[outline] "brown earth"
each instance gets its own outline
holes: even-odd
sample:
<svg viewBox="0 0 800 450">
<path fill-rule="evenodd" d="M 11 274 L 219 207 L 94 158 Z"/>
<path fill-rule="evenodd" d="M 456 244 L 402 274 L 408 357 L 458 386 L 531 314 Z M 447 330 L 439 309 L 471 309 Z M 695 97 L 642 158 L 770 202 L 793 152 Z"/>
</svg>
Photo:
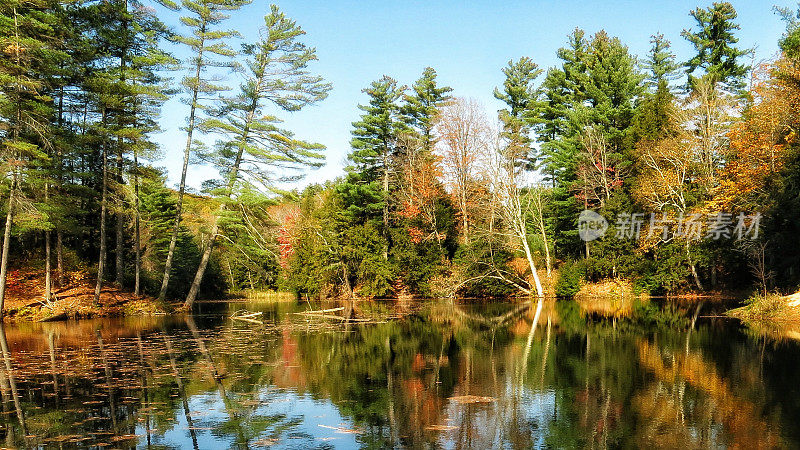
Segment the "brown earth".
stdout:
<svg viewBox="0 0 800 450">
<path fill-rule="evenodd" d="M 53 279 L 52 297 L 49 303 L 44 299 L 44 272 L 40 270 L 14 270 L 9 272 L 7 277 L 5 302 L 3 312 L 6 320 L 17 321 L 35 321 L 74 318 L 101 317 L 132 315 L 145 315 L 166 314 L 166 307 L 158 302 L 155 298 L 147 296 L 136 296 L 131 292 L 125 291 L 117 287 L 112 283 L 105 283 L 100 295 L 99 304 L 95 305 L 93 301 L 94 291 L 94 282 L 87 272 L 72 272 L 65 275 L 65 286 L 58 287 Z"/>
</svg>

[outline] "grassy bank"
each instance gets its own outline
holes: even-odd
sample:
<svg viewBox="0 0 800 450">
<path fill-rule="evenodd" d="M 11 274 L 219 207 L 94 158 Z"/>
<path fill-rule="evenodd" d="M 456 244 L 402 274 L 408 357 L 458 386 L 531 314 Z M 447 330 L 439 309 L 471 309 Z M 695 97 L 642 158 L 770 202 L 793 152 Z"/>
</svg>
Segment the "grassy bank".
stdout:
<svg viewBox="0 0 800 450">
<path fill-rule="evenodd" d="M 758 322 L 787 323 L 800 323 L 800 293 L 796 293 L 788 296 L 781 296 L 776 294 L 756 295 L 749 298 L 744 306 L 728 311 L 728 315 L 747 321 Z"/>
</svg>

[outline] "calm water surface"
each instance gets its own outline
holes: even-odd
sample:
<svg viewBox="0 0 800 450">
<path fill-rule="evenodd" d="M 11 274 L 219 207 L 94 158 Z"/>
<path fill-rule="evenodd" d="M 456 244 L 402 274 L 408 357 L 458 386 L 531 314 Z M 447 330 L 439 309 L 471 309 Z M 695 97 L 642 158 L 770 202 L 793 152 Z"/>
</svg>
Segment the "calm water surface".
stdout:
<svg viewBox="0 0 800 450">
<path fill-rule="evenodd" d="M 800 345 L 795 341 L 758 336 L 731 319 L 714 317 L 720 306 L 656 302 L 636 307 L 613 320 L 581 309 L 575 302 L 546 304 L 537 328 L 531 329 L 533 310 L 513 304 L 468 305 L 434 301 L 414 306 L 385 303 L 355 305 L 354 317 L 364 322 L 345 324 L 334 318 L 295 314 L 309 305 L 284 303 L 247 308 L 265 312 L 257 321 L 229 319 L 243 304 L 203 305 L 203 313 L 193 317 L 104 320 L 46 324 L 6 325 L 2 333 L 0 446 L 60 448 L 285 448 L 560 448 L 679 447 L 800 448 Z"/>
</svg>

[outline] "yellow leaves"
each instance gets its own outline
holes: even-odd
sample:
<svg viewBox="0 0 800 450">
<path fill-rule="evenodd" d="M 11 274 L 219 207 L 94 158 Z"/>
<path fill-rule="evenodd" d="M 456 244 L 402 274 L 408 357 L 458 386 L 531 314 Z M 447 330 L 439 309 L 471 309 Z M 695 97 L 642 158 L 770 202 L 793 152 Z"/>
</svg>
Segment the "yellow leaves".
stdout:
<svg viewBox="0 0 800 450">
<path fill-rule="evenodd" d="M 26 48 L 21 46 L 14 43 L 10 43 L 9 45 L 4 48 L 4 53 L 8 54 L 9 55 L 15 55 L 15 56 L 25 52 Z"/>
<path fill-rule="evenodd" d="M 754 101 L 747 114 L 745 120 L 731 127 L 727 135 L 729 143 L 726 156 L 726 163 L 721 172 L 720 182 L 714 192 L 714 197 L 710 203 L 714 207 L 722 209 L 737 209 L 750 202 L 762 202 L 768 200 L 766 192 L 761 192 L 768 180 L 783 168 L 787 147 L 796 141 L 795 130 L 797 126 L 796 105 L 800 105 L 800 90 L 795 83 L 788 82 L 787 78 L 800 76 L 797 68 L 783 60 L 779 60 L 771 64 L 761 66 L 754 75 L 754 84 L 751 91 Z"/>
</svg>

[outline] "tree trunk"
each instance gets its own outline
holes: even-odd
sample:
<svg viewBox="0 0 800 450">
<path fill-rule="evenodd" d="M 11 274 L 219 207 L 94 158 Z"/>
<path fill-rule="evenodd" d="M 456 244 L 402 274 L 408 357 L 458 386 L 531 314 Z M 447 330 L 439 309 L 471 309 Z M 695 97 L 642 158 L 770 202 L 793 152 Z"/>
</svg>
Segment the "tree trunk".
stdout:
<svg viewBox="0 0 800 450">
<path fill-rule="evenodd" d="M 524 250 L 529 263 L 530 270 L 531 270 L 534 281 L 536 292 L 537 297 L 540 299 L 544 297 L 544 293 L 540 279 L 538 275 L 529 245 L 527 241 L 527 236 L 522 232 L 520 237 Z"/>
<path fill-rule="evenodd" d="M 461 187 L 461 201 L 462 227 L 462 231 L 464 238 L 464 243 L 468 246 L 470 242 L 469 236 L 468 217 L 467 210 L 466 189 L 465 185 Z"/>
<path fill-rule="evenodd" d="M 135 256 L 134 267 L 135 271 L 134 292 L 136 296 L 140 296 L 140 283 L 141 261 L 140 223 L 140 208 L 139 191 L 138 168 L 138 155 L 136 149 L 133 150 L 133 160 L 134 164 L 133 169 L 134 195 L 134 212 L 135 216 L 134 229 L 134 250 Z"/>
<path fill-rule="evenodd" d="M 45 302 L 50 302 L 52 294 L 51 267 L 51 231 L 47 230 L 49 231 L 45 231 L 45 290 L 44 294 Z"/>
<path fill-rule="evenodd" d="M 63 261 L 63 233 L 59 224 L 56 228 L 56 269 L 58 274 L 57 281 L 59 288 L 63 288 L 64 284 Z M 62 190 L 64 183 L 64 167 L 62 149 L 59 146 L 56 153 L 58 159 L 57 164 L 58 190 Z M 59 88 L 58 111 L 58 125 L 59 129 L 63 129 L 63 115 L 64 85 L 62 84 Z"/>
<path fill-rule="evenodd" d="M 389 214 L 389 170 L 387 153 L 388 155 L 388 149 L 386 147 L 383 159 L 384 168 L 383 179 L 383 184 L 384 202 L 382 215 L 383 223 L 383 227 L 382 234 L 384 238 L 383 257 L 384 260 L 388 260 L 388 236 L 389 222 L 388 218 Z"/>
<path fill-rule="evenodd" d="M 0 259 L 0 318 L 1 320 L 4 312 L 3 308 L 4 304 L 7 275 L 9 246 L 10 248 L 11 231 L 13 216 L 12 212 L 13 210 L 15 186 L 16 182 L 16 171 L 12 177 L 12 179 L 6 217 L 4 234 L 2 252 L 2 256 Z"/>
<path fill-rule="evenodd" d="M 123 173 L 124 167 L 124 158 L 123 154 L 124 140 L 121 134 L 117 136 L 116 167 L 117 190 L 116 233 L 115 266 L 115 283 L 121 288 L 123 284 L 124 270 L 124 260 L 123 256 L 124 248 L 124 221 L 125 217 L 124 208 L 124 196 L 122 188 L 124 181 Z M 120 58 L 120 79 L 123 86 L 126 81 L 127 54 L 128 46 L 122 48 L 122 54 Z M 120 99 L 120 113 L 117 119 L 117 125 L 120 131 L 123 129 L 122 114 L 125 110 L 126 100 L 124 93 Z M 128 0 L 123 0 L 122 5 L 124 15 L 122 24 L 123 32 L 127 34 L 128 28 L 127 16 L 128 8 Z"/>
<path fill-rule="evenodd" d="M 100 229 L 100 250 L 96 285 L 93 300 L 94 306 L 100 306 L 100 295 L 102 287 L 106 260 L 106 240 L 107 242 L 106 229 L 107 201 L 107 145 L 104 139 L 102 146 L 102 187 L 101 206 Z M 106 112 L 104 109 L 103 114 L 103 122 L 105 124 Z"/>
<path fill-rule="evenodd" d="M 699 277 L 695 264 L 692 260 L 689 246 L 689 242 L 687 239 L 685 246 L 686 253 L 687 259 L 693 278 L 698 289 L 702 291 L 704 289 Z"/>
<path fill-rule="evenodd" d="M 56 233 L 56 261 L 58 277 L 58 284 L 59 288 L 64 288 L 64 277 L 63 254 L 63 232 L 59 229 Z"/>
<path fill-rule="evenodd" d="M 193 132 L 195 127 L 197 102 L 199 94 L 199 86 L 201 71 L 203 64 L 203 60 L 204 38 L 201 36 L 195 67 L 195 86 L 193 86 L 192 99 L 187 129 L 187 138 L 184 150 L 184 157 L 183 162 L 174 224 L 165 265 L 164 273 L 158 299 L 163 301 L 166 296 L 174 253 L 178 237 L 182 213 L 183 200 L 186 184 L 186 179 L 188 168 L 191 149 Z M 205 24 L 202 25 L 200 35 L 204 36 L 205 30 Z"/>
<path fill-rule="evenodd" d="M 550 277 L 552 270 L 551 258 L 550 254 L 549 245 L 545 228 L 541 213 L 540 216 L 539 225 L 541 236 L 542 236 L 545 253 L 546 272 L 548 277 Z"/>
<path fill-rule="evenodd" d="M 208 244 L 207 245 L 202 255 L 198 269 L 192 283 L 188 294 L 183 305 L 184 309 L 190 310 L 197 296 L 205 271 L 207 267 L 216 237 L 219 231 L 218 218 L 215 218 Z M 252 288 L 252 280 L 251 282 L 251 290 Z"/>
<path fill-rule="evenodd" d="M 118 286 L 122 287 L 124 274 L 123 267 L 124 237 L 124 215 L 123 211 L 124 205 L 124 201 L 122 193 L 118 191 L 117 198 L 116 227 L 115 272 L 115 281 Z M 122 150 L 120 146 L 117 153 L 117 181 L 121 187 L 123 180 L 123 163 Z M 121 137 L 118 144 L 122 145 Z"/>
<path fill-rule="evenodd" d="M 45 279 L 44 296 L 45 302 L 49 303 L 51 300 L 52 287 L 51 272 L 52 272 L 51 265 L 51 231 L 47 229 L 44 233 L 45 237 Z M 45 183 L 44 190 L 45 205 L 49 203 L 49 187 L 48 183 Z"/>
<path fill-rule="evenodd" d="M 225 203 L 220 206 L 219 213 L 215 217 L 208 245 L 204 251 L 199 265 L 188 294 L 183 305 L 184 309 L 190 310 L 197 296 L 217 236 L 219 232 L 219 215 L 225 211 Z M 247 143 L 249 136 L 249 130 L 258 108 L 258 98 L 253 98 L 250 108 L 247 115 L 242 133 L 240 137 L 240 144 L 228 180 L 226 191 L 226 200 L 230 199 L 238 177 L 238 173 L 243 156 L 244 151 L 244 147 Z M 260 78 L 256 86 L 256 93 L 262 84 L 263 78 Z M 253 290 L 252 279 L 248 270 L 248 275 L 250 278 L 251 290 Z"/>
</svg>

